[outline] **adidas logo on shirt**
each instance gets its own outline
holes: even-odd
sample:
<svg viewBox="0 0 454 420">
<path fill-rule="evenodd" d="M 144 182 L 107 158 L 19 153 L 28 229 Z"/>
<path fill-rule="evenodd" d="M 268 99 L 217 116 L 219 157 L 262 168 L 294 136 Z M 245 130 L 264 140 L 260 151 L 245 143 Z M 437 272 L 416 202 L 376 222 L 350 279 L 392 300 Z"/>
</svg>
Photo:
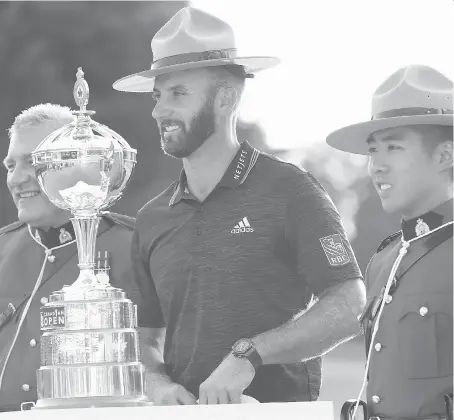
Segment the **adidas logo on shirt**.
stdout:
<svg viewBox="0 0 454 420">
<path fill-rule="evenodd" d="M 254 230 L 249 223 L 247 217 L 244 217 L 238 224 L 234 226 L 234 227 L 231 231 L 232 234 L 236 234 L 250 232 L 254 232 Z"/>
</svg>

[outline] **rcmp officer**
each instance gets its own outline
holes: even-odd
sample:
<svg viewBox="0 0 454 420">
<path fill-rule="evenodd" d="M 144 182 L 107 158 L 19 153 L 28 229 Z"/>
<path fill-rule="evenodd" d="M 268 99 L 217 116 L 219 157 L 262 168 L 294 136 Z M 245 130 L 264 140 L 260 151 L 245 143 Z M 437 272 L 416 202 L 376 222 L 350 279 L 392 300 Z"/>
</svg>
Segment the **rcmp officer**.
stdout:
<svg viewBox="0 0 454 420">
<path fill-rule="evenodd" d="M 402 217 L 401 230 L 383 241 L 367 267 L 366 280 L 368 299 L 361 319 L 366 337 L 367 361 L 363 389 L 367 380 L 367 403 L 361 402 L 370 419 L 443 419 L 453 415 L 444 402 L 452 399 L 453 385 L 453 203 L 452 199 L 453 105 L 453 83 L 437 71 L 427 66 L 413 65 L 397 70 L 375 92 L 372 103 L 372 120 L 337 130 L 327 138 L 327 143 L 338 149 L 353 153 L 369 155 L 369 171 L 385 211 L 399 213 Z M 356 400 L 351 400 L 344 405 L 343 414 L 348 418 L 356 408 Z"/>
<path fill-rule="evenodd" d="M 78 275 L 78 258 L 74 232 L 68 213 L 54 206 L 40 190 L 32 167 L 30 154 L 47 135 L 71 121 L 73 117 L 69 109 L 58 105 L 46 104 L 35 106 L 22 112 L 16 119 L 10 130 L 10 145 L 4 164 L 7 169 L 7 183 L 18 210 L 19 221 L 0 229 L 0 412 L 21 410 L 21 404 L 37 400 L 36 371 L 40 366 L 40 331 L 39 310 L 51 293 L 75 281 Z M 95 270 L 99 276 L 109 276 L 111 284 L 123 289 L 130 296 L 129 282 L 132 270 L 129 249 L 135 219 L 112 213 L 105 213 L 100 223 L 98 234 Z M 41 283 L 37 284 L 41 272 L 43 273 Z M 24 322 L 18 325 L 23 316 Z"/>
</svg>

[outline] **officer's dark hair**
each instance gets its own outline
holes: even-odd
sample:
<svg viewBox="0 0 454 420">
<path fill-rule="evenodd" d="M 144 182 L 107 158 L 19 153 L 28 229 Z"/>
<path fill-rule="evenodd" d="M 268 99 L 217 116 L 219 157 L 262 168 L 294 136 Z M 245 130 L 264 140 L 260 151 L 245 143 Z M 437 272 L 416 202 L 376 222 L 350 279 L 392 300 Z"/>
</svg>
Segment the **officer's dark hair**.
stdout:
<svg viewBox="0 0 454 420">
<path fill-rule="evenodd" d="M 36 127 L 42 124 L 53 124 L 62 126 L 74 120 L 74 116 L 69 107 L 56 104 L 47 103 L 36 105 L 24 110 L 18 115 L 16 116 L 12 125 L 8 130 L 9 137 L 13 136 L 13 133 L 24 128 Z"/>
<path fill-rule="evenodd" d="M 411 127 L 415 128 L 422 135 L 423 139 L 423 146 L 428 153 L 431 154 L 439 144 L 443 143 L 448 141 L 453 142 L 453 134 L 454 130 L 452 125 L 416 125 Z"/>
</svg>

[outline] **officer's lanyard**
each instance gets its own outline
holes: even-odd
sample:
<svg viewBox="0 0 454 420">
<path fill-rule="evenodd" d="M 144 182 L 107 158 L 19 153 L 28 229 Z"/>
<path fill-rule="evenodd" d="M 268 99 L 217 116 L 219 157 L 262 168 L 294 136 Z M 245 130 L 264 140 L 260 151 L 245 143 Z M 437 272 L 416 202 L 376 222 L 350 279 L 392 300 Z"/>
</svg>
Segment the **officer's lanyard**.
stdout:
<svg viewBox="0 0 454 420">
<path fill-rule="evenodd" d="M 28 229 L 31 236 L 40 246 L 44 248 L 45 254 L 43 263 L 38 277 L 32 292 L 22 313 L 13 341 L 5 358 L 0 375 L 0 390 L 1 390 L 3 379 L 7 364 L 19 335 L 22 325 L 25 320 L 27 314 L 34 297 L 40 287 L 45 270 L 46 265 L 49 257 L 53 251 L 59 249 L 68 245 L 76 241 L 68 242 L 62 245 L 51 248 L 48 248 L 34 237 L 28 224 Z"/>
<path fill-rule="evenodd" d="M 388 295 L 394 280 L 395 275 L 403 258 L 406 254 L 411 243 L 415 241 L 423 238 L 445 227 L 453 224 L 454 222 L 452 221 L 440 226 L 424 234 L 406 241 L 401 237 L 402 246 L 399 251 L 399 253 L 393 265 L 387 281 L 378 313 L 373 328 L 369 346 L 368 353 L 363 381 L 361 389 L 357 399 L 353 413 L 352 420 L 355 419 L 360 399 L 365 389 L 366 385 L 374 341 L 378 330 L 379 324 Z"/>
<path fill-rule="evenodd" d="M 28 228 L 29 230 L 30 235 L 36 243 L 45 249 L 50 251 L 50 255 L 46 258 L 52 257 L 52 253 L 53 251 L 69 245 L 77 241 L 73 240 L 64 244 L 52 248 L 48 248 L 34 237 L 29 226 Z M 9 319 L 5 322 L 1 324 L 0 329 L 0 330 L 11 320 L 12 316 L 20 311 L 22 307 L 28 300 L 31 296 L 32 295 L 28 295 L 15 307 L 13 307 L 13 309 L 12 314 L 8 317 Z M 42 282 L 38 288 L 38 290 L 43 286 L 53 277 L 51 276 L 48 278 L 43 282 Z"/>
</svg>

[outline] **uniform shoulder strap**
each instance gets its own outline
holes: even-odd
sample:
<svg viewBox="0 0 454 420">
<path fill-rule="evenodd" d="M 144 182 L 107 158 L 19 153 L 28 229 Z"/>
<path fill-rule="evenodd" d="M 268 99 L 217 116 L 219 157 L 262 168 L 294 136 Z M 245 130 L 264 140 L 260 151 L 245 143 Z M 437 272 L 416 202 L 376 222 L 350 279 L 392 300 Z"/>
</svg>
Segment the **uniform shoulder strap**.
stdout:
<svg viewBox="0 0 454 420">
<path fill-rule="evenodd" d="M 110 212 L 105 212 L 101 215 L 112 223 L 121 225 L 133 230 L 135 225 L 135 218 L 126 215 Z"/>
<path fill-rule="evenodd" d="M 378 252 L 377 253 L 381 251 L 385 248 L 395 240 L 399 237 L 400 237 L 402 233 L 401 230 L 390 235 L 381 242 L 376 252 Z"/>
<path fill-rule="evenodd" d="M 20 221 L 17 221 L 13 223 L 0 228 L 0 236 L 4 234 L 8 233 L 17 229 L 25 225 L 24 223 Z"/>
</svg>

